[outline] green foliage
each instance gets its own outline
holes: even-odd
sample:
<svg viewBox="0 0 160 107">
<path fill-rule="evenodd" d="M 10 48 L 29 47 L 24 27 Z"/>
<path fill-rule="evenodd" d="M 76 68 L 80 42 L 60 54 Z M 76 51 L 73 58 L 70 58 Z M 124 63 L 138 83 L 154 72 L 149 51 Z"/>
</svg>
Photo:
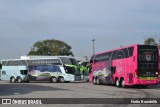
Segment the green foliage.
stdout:
<svg viewBox="0 0 160 107">
<path fill-rule="evenodd" d="M 51 40 L 45 40 L 36 42 L 31 49 L 31 51 L 27 54 L 30 55 L 41 55 L 54 56 L 63 55 L 70 56 L 68 55 L 74 56 L 72 52 L 71 51 L 71 46 L 70 46 L 66 43 L 62 41 L 53 39 L 49 39 Z"/>
<path fill-rule="evenodd" d="M 150 38 L 147 38 L 144 42 L 145 45 L 156 45 L 155 39 L 152 37 L 148 37 Z"/>
</svg>

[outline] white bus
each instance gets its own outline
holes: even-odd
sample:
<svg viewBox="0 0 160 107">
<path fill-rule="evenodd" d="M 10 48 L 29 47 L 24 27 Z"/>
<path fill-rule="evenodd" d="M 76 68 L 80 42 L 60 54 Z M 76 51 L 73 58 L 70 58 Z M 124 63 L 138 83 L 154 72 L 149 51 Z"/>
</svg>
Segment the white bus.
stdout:
<svg viewBox="0 0 160 107">
<path fill-rule="evenodd" d="M 75 81 L 77 78 L 76 74 L 78 74 L 76 70 L 69 66 L 65 66 L 59 58 L 39 58 L 37 59 L 18 59 L 2 60 L 1 62 L 2 64 L 2 68 L 0 73 L 1 75 L 1 80 L 10 80 L 11 83 L 17 82 L 21 82 L 38 81 L 43 81 L 58 82 L 65 82 Z"/>
<path fill-rule="evenodd" d="M 21 59 L 15 59 L 3 60 L 1 61 L 2 65 L 1 74 L 1 80 L 10 80 L 11 83 L 17 82 L 21 82 L 38 81 L 45 81 L 56 82 L 75 81 L 75 73 L 70 73 L 70 70 L 67 74 L 65 69 L 63 65 L 63 64 L 59 58 L 40 58 L 38 59 L 25 59 L 27 60 Z"/>
</svg>

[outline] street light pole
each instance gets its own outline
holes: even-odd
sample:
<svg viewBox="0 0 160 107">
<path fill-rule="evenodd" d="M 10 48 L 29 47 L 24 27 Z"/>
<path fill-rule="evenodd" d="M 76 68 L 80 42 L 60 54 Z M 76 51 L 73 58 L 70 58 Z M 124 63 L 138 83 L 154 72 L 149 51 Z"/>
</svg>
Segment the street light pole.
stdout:
<svg viewBox="0 0 160 107">
<path fill-rule="evenodd" d="M 93 56 L 95 53 L 95 47 L 94 43 L 95 39 L 92 40 L 93 44 Z"/>
</svg>

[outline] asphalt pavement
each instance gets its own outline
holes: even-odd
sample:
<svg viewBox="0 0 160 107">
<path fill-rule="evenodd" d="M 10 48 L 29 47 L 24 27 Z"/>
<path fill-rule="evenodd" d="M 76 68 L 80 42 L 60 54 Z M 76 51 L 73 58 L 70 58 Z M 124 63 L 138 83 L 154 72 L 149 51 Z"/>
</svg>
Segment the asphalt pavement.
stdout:
<svg viewBox="0 0 160 107">
<path fill-rule="evenodd" d="M 83 99 L 90 98 L 96 99 L 95 103 L 97 99 L 110 98 L 114 100 L 120 98 L 126 98 L 126 102 L 128 98 L 150 98 L 148 99 L 156 98 L 160 98 L 160 85 L 152 86 L 147 87 L 149 88 L 131 87 L 123 88 L 119 88 L 113 85 L 94 85 L 91 83 L 82 81 L 82 82 L 62 83 L 57 83 L 41 82 L 21 83 L 10 83 L 7 81 L 0 81 L 0 98 L 26 98 L 56 98 L 61 98 L 70 99 L 68 98 L 74 99 L 79 98 Z M 52 106 L 59 107 L 85 107 L 94 107 L 119 106 L 123 106 L 130 107 L 134 106 L 141 107 L 152 106 L 156 107 L 160 106 L 156 104 L 125 104 L 121 105 L 117 104 L 43 104 L 41 105 L 0 105 L 0 107 L 9 107 L 9 106 L 13 107 L 13 106 L 17 107 L 21 106 L 46 107 L 54 107 Z"/>
</svg>

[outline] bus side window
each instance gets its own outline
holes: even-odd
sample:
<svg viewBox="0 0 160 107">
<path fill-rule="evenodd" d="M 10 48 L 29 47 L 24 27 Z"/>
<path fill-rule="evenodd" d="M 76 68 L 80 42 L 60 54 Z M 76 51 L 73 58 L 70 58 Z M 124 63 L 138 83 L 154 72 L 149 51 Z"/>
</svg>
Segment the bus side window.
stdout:
<svg viewBox="0 0 160 107">
<path fill-rule="evenodd" d="M 48 71 L 51 72 L 52 72 L 53 68 L 52 66 L 48 66 Z"/>
<path fill-rule="evenodd" d="M 61 72 L 61 70 L 59 66 L 53 66 L 52 69 L 53 69 L 52 72 Z"/>
<path fill-rule="evenodd" d="M 2 71 L 2 75 L 6 75 L 6 71 Z"/>
<path fill-rule="evenodd" d="M 44 64 L 42 72 L 45 72 L 49 70 L 49 67 L 45 65 Z M 48 68 L 47 69 L 47 67 L 48 67 Z"/>
<path fill-rule="evenodd" d="M 27 75 L 28 70 L 20 70 L 20 73 L 23 75 Z"/>
</svg>

